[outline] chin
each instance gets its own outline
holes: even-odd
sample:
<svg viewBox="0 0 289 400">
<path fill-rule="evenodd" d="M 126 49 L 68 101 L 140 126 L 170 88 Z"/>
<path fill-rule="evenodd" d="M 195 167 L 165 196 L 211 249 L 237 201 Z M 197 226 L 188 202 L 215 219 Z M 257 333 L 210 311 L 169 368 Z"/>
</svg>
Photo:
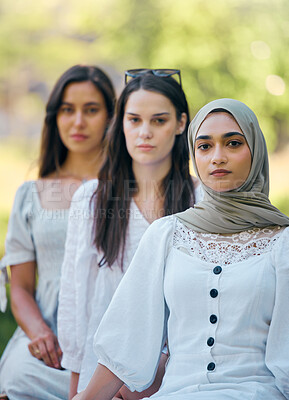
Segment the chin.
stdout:
<svg viewBox="0 0 289 400">
<path fill-rule="evenodd" d="M 222 193 L 229 192 L 237 188 L 233 187 L 228 187 L 230 188 L 226 187 L 220 187 L 220 185 L 216 186 L 217 185 L 209 185 L 205 183 L 204 183 L 207 187 L 217 193 Z"/>
<path fill-rule="evenodd" d="M 237 189 L 238 189 L 239 186 L 235 187 L 235 186 L 231 188 L 210 188 L 213 190 L 218 193 L 224 193 L 234 191 Z"/>
</svg>

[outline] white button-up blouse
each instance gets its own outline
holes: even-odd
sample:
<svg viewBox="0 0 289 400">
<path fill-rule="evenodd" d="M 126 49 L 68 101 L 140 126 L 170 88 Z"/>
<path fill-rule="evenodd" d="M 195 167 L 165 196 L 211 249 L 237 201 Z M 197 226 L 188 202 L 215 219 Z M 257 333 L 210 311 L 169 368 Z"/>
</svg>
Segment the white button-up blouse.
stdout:
<svg viewBox="0 0 289 400">
<path fill-rule="evenodd" d="M 150 398 L 162 400 L 289 400 L 289 324 L 287 319 L 289 308 L 289 228 L 276 227 L 252 230 L 231 235 L 205 234 L 195 232 L 187 228 L 172 215 L 154 222 L 148 229 L 142 239 L 126 275 L 120 284 L 94 338 L 94 349 L 99 361 L 119 377 L 132 390 L 140 391 L 148 387 L 153 381 L 164 342 L 167 339 L 170 355 L 161 389 Z"/>
</svg>

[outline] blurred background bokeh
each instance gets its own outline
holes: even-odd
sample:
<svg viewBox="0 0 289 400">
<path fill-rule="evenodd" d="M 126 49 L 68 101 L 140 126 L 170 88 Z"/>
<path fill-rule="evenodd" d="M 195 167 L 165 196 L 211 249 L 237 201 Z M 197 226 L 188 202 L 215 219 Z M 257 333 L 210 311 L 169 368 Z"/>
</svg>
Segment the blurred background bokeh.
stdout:
<svg viewBox="0 0 289 400">
<path fill-rule="evenodd" d="M 0 0 L 0 188 L 0 258 L 4 251 L 4 242 L 9 214 L 17 187 L 25 180 L 35 178 L 37 173 L 37 156 L 45 104 L 52 86 L 63 71 L 74 64 L 85 63 L 99 65 L 110 75 L 119 93 L 124 85 L 123 71 L 130 68 L 179 68 L 182 72 L 182 82 L 189 101 L 191 116 L 208 101 L 221 97 L 232 97 L 245 102 L 256 112 L 267 141 L 270 152 L 271 186 L 270 198 L 273 203 L 289 216 L 289 95 L 289 11 L 288 0 L 80 0 Z M 0 355 L 15 325 L 9 310 L 0 316 Z"/>
</svg>

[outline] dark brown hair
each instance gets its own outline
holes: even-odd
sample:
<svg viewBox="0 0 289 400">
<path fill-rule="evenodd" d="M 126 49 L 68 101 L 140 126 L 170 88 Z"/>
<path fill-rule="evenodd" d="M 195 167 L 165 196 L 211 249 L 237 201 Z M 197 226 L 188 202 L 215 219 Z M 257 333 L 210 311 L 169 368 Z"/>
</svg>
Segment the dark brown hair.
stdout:
<svg viewBox="0 0 289 400">
<path fill-rule="evenodd" d="M 174 146 L 172 150 L 172 167 L 162 183 L 162 191 L 165 198 L 164 203 L 164 215 L 172 214 L 186 209 L 194 203 L 194 188 L 192 179 L 189 172 L 189 155 L 187 139 L 187 131 L 190 119 L 187 101 L 181 86 L 172 77 L 158 77 L 149 73 L 130 80 L 121 94 L 117 104 L 116 113 L 112 124 L 106 137 L 106 158 L 99 173 L 99 185 L 92 199 L 94 203 L 94 229 L 95 233 L 94 242 L 98 250 L 103 251 L 103 257 L 99 264 L 101 266 L 107 263 L 109 267 L 118 258 L 122 268 L 126 234 L 128 225 L 130 205 L 132 196 L 130 194 L 133 188 L 137 192 L 137 185 L 132 168 L 132 160 L 127 150 L 123 128 L 123 120 L 125 107 L 129 97 L 132 93 L 141 89 L 162 94 L 169 99 L 175 108 L 177 119 L 180 120 L 183 112 L 187 115 L 187 123 L 183 134 L 176 136 Z"/>
<path fill-rule="evenodd" d="M 42 131 L 39 164 L 39 177 L 44 177 L 57 170 L 64 162 L 67 156 L 67 148 L 61 141 L 56 121 L 57 113 L 61 104 L 64 91 L 67 85 L 74 82 L 82 82 L 89 81 L 93 83 L 97 89 L 101 92 L 104 97 L 109 119 L 113 117 L 115 102 L 115 94 L 113 86 L 109 78 L 102 70 L 95 66 L 75 65 L 63 73 L 56 83 L 52 91 L 46 106 L 46 114 Z"/>
</svg>

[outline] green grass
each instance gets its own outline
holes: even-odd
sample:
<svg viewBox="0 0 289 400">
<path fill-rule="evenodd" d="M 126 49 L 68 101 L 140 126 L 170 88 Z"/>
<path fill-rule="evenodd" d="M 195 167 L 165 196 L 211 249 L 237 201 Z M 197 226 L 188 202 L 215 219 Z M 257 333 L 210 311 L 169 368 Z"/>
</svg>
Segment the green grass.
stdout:
<svg viewBox="0 0 289 400">
<path fill-rule="evenodd" d="M 0 313 L 0 355 L 1 355 L 9 339 L 17 326 L 11 311 L 10 302 L 10 296 L 9 285 L 6 285 L 7 292 L 8 302 L 7 308 L 5 313 Z M 9 214 L 1 211 L 0 216 L 0 258 L 2 258 L 4 254 L 4 245 L 8 222 Z"/>
<path fill-rule="evenodd" d="M 17 326 L 16 322 L 11 311 L 10 302 L 9 289 L 9 285 L 7 285 L 8 305 L 5 313 L 0 313 L 0 327 L 1 325 L 0 334 L 0 356 L 5 348 L 8 341 L 12 335 L 15 330 Z"/>
</svg>

